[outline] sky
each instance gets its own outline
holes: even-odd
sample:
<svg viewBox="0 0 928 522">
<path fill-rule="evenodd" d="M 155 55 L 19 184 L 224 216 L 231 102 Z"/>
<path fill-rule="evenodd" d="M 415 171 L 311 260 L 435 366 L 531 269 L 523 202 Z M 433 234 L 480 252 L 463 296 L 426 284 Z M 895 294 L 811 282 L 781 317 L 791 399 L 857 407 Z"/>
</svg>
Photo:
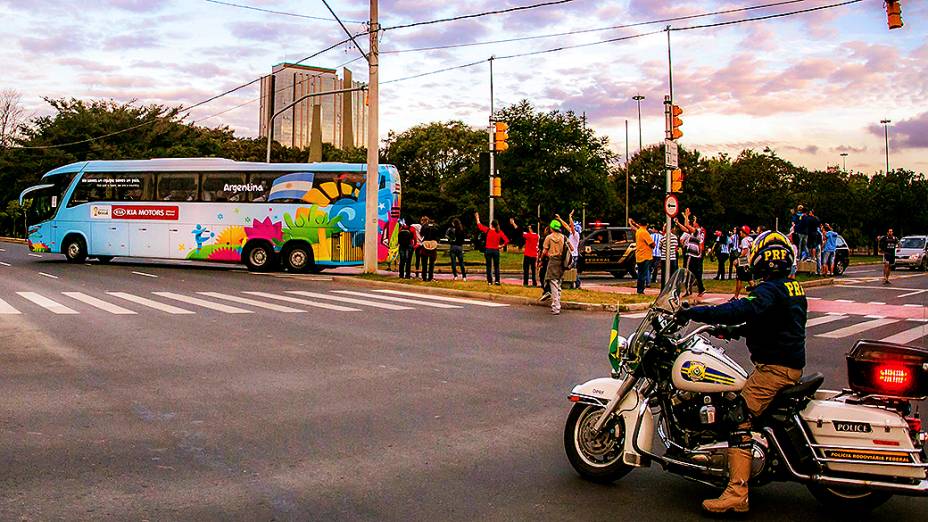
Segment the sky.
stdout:
<svg viewBox="0 0 928 522">
<path fill-rule="evenodd" d="M 889 119 L 889 165 L 928 173 L 928 18 L 928 0 L 902 0 L 904 28 L 888 31 L 882 0 L 866 1 L 789 17 L 671 32 L 674 99 L 684 109 L 683 144 L 709 155 L 770 147 L 780 156 L 814 170 L 846 161 L 847 169 L 871 174 L 885 168 L 884 130 L 879 120 Z M 468 47 L 399 53 L 394 51 L 595 29 L 767 4 L 777 0 L 574 0 L 556 5 L 465 20 L 385 31 L 381 38 L 380 136 L 431 121 L 461 120 L 475 127 L 487 126 L 490 104 L 488 57 L 494 56 L 494 86 L 496 108 L 527 99 L 539 109 L 582 112 L 598 134 L 609 136 L 612 149 L 625 156 L 627 120 L 630 153 L 638 149 L 638 115 L 633 95 L 641 93 L 641 138 L 646 147 L 664 139 L 663 97 L 669 92 L 666 23 Z M 18 90 L 30 115 L 45 115 L 53 112 L 43 98 L 67 97 L 188 106 L 269 73 L 274 63 L 297 61 L 346 38 L 320 0 L 228 0 L 243 5 L 302 15 L 298 17 L 227 6 L 203 0 L 1 0 L 0 89 Z M 436 2 L 432 0 L 380 0 L 380 22 L 386 27 L 536 3 L 541 0 L 471 0 L 467 2 Z M 187 121 L 209 126 L 229 126 L 240 136 L 258 135 L 258 89 L 256 84 L 191 111 Z M 789 5 L 670 22 L 674 30 L 838 3 L 843 0 L 797 0 Z M 366 64 L 352 44 L 344 44 L 303 63 L 331 68 L 348 62 L 357 80 L 367 81 Z M 353 32 L 363 30 L 370 2 L 362 0 L 329 0 L 329 4 Z M 631 36 L 635 38 L 513 59 L 507 56 Z M 480 64 L 400 82 L 407 77 L 474 62 Z"/>
</svg>

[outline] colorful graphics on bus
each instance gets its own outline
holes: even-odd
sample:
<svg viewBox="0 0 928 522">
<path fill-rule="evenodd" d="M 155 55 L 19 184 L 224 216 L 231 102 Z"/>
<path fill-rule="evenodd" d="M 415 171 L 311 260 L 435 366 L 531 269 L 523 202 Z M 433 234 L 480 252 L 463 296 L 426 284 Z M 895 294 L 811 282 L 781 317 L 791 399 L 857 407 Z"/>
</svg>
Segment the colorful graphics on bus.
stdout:
<svg viewBox="0 0 928 522">
<path fill-rule="evenodd" d="M 357 264 L 363 259 L 365 195 L 363 172 L 252 172 L 231 183 L 216 182 L 223 173 L 204 173 L 197 181 L 199 188 L 186 191 L 180 184 L 180 175 L 174 173 L 138 174 L 85 174 L 72 191 L 72 202 L 60 210 L 54 220 L 59 222 L 58 229 L 67 230 L 69 221 L 86 238 L 88 255 L 159 257 L 226 262 L 241 262 L 243 247 L 253 239 L 267 240 L 279 252 L 288 241 L 299 240 L 311 244 L 316 264 L 327 265 Z M 384 261 L 395 255 L 399 213 L 399 180 L 391 182 L 389 174 L 382 169 L 378 192 L 378 259 Z M 38 226 L 29 239 L 32 251 L 59 251 L 63 237 L 50 237 L 46 226 Z"/>
</svg>

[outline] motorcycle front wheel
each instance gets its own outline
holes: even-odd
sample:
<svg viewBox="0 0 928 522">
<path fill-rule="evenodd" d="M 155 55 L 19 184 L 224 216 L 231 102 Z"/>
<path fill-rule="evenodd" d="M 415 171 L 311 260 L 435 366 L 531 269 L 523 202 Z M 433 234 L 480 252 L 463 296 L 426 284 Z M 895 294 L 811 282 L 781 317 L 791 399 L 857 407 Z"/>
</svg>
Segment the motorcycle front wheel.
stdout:
<svg viewBox="0 0 928 522">
<path fill-rule="evenodd" d="M 848 489 L 824 486 L 819 484 L 808 484 L 808 489 L 817 500 L 828 507 L 845 512 L 868 512 L 880 506 L 891 498 L 893 494 L 883 491 L 877 491 L 858 489 Z"/>
<path fill-rule="evenodd" d="M 593 427 L 604 411 L 602 407 L 578 403 L 573 406 L 567 419 L 564 434 L 565 447 L 568 459 L 577 472 L 585 479 L 599 483 L 610 483 L 621 478 L 634 468 L 622 462 L 622 456 L 626 433 L 624 423 L 621 417 L 607 423 L 599 434 L 593 433 Z"/>
</svg>

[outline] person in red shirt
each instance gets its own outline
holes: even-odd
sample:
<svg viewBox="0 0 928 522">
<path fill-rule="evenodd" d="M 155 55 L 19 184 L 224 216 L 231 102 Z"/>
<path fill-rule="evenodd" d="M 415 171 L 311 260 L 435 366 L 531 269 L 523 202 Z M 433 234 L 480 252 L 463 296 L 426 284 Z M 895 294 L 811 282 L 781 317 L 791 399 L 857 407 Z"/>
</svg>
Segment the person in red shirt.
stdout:
<svg viewBox="0 0 928 522">
<path fill-rule="evenodd" d="M 538 252 L 539 236 L 534 230 L 534 226 L 529 223 L 527 231 L 522 233 L 524 242 L 523 253 L 523 286 L 528 286 L 529 278 L 530 273 L 533 287 L 537 286 L 536 271 L 536 264 Z M 517 232 L 519 228 L 513 217 L 509 222 Z"/>
<path fill-rule="evenodd" d="M 500 285 L 500 249 L 509 243 L 508 237 L 501 231 L 498 220 L 493 220 L 489 227 L 481 223 L 479 212 L 475 212 L 475 216 L 478 229 L 485 234 L 486 238 L 485 247 L 486 269 L 487 280 L 488 284 L 494 284 L 495 278 L 495 285 Z"/>
</svg>

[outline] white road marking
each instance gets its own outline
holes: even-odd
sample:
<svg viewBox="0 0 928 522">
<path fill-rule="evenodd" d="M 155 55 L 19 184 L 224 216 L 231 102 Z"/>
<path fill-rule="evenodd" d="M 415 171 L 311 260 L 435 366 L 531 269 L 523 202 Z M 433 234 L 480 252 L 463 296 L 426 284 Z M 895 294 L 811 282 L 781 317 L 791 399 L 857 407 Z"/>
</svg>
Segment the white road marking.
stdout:
<svg viewBox="0 0 928 522">
<path fill-rule="evenodd" d="M 135 295 L 122 292 L 106 292 L 110 295 L 124 299 L 134 303 L 175 315 L 182 314 L 195 314 L 195 312 L 159 302 Z"/>
<path fill-rule="evenodd" d="M 62 292 L 62 294 L 82 302 L 113 314 L 122 315 L 136 315 L 136 312 L 102 300 L 80 292 Z"/>
<path fill-rule="evenodd" d="M 288 291 L 287 293 L 320 299 L 331 300 L 350 304 L 365 305 L 371 307 L 397 311 L 400 310 L 412 310 L 413 308 L 404 306 L 396 305 L 380 302 L 365 300 L 326 294 L 303 291 Z"/>
<path fill-rule="evenodd" d="M 846 315 L 845 313 L 841 312 L 827 312 L 827 315 L 842 316 Z"/>
<path fill-rule="evenodd" d="M 44 257 L 41 255 L 32 253 L 28 253 L 27 255 L 32 257 L 36 257 L 39 258 Z"/>
<path fill-rule="evenodd" d="M 284 313 L 304 313 L 307 311 L 304 310 L 271 303 L 267 303 L 250 299 L 244 297 L 213 292 L 197 292 L 199 294 L 215 298 L 266 309 Z"/>
<path fill-rule="evenodd" d="M 12 266 L 8 263 L 4 262 L 0 262 L 0 265 L 8 267 Z"/>
<path fill-rule="evenodd" d="M 633 313 L 625 315 L 621 315 L 620 317 L 622 318 L 635 319 L 639 319 L 644 318 L 647 314 L 647 312 L 640 312 L 638 313 Z"/>
<path fill-rule="evenodd" d="M 908 318 L 907 321 L 916 322 L 928 322 L 928 319 L 924 318 Z"/>
<path fill-rule="evenodd" d="M 133 271 L 130 273 L 137 275 L 143 276 L 151 278 L 158 278 L 159 276 L 152 274 L 145 273 L 143 272 Z"/>
<path fill-rule="evenodd" d="M 384 289 L 373 290 L 376 292 L 412 297 L 433 300 L 464 304 L 468 304 L 489 307 L 508 307 L 508 304 L 491 302 L 479 300 L 463 298 L 452 297 L 422 294 L 412 292 Z"/>
<path fill-rule="evenodd" d="M 895 319 L 884 319 L 874 319 L 829 332 L 817 335 L 817 337 L 832 338 L 841 338 L 850 336 L 869 330 L 897 322 L 899 321 Z"/>
<path fill-rule="evenodd" d="M 152 294 L 179 301 L 230 314 L 249 314 L 254 313 L 253 311 L 235 307 L 219 303 L 215 303 L 194 297 L 184 295 L 171 292 L 154 292 Z"/>
<path fill-rule="evenodd" d="M 6 252 L 6 250 L 1 248 L 0 247 L 0 252 Z"/>
<path fill-rule="evenodd" d="M 908 307 L 923 307 L 923 305 L 917 304 L 903 304 L 903 306 Z"/>
<path fill-rule="evenodd" d="M 815 297 L 807 296 L 807 300 L 821 300 L 824 298 L 819 297 Z"/>
<path fill-rule="evenodd" d="M 845 315 L 827 315 L 808 320 L 806 324 L 807 328 L 816 326 L 844 319 L 848 316 Z"/>
<path fill-rule="evenodd" d="M 77 314 L 80 313 L 59 303 L 34 292 L 17 292 L 18 295 L 56 314 L 65 315 L 70 315 Z"/>
<path fill-rule="evenodd" d="M 49 278 L 54 279 L 59 279 L 59 277 L 46 273 L 42 272 L 38 272 L 39 275 Z"/>
<path fill-rule="evenodd" d="M 855 301 L 843 299 L 838 299 L 834 301 L 836 302 L 845 303 L 852 303 Z"/>
<path fill-rule="evenodd" d="M 928 324 L 923 324 L 917 327 L 904 331 L 883 339 L 881 341 L 901 344 L 907 344 L 920 338 L 928 335 Z"/>
<path fill-rule="evenodd" d="M 1 299 L 0 300 L 0 314 L 9 315 L 16 314 L 20 314 L 22 313 Z"/>
<path fill-rule="evenodd" d="M 431 302 L 420 300 L 384 295 L 375 295 L 352 291 L 342 290 L 335 290 L 334 293 L 359 296 L 385 300 L 409 304 L 425 306 L 437 308 L 450 309 L 458 309 L 462 308 L 461 306 L 437 302 Z"/>
<path fill-rule="evenodd" d="M 323 303 L 287 296 L 254 291 L 247 291 L 243 293 L 287 302 L 331 310 L 346 312 L 358 312 L 362 310 L 353 308 L 327 303 Z"/>
<path fill-rule="evenodd" d="M 881 319 L 885 318 L 885 316 L 879 315 L 866 315 L 863 317 L 873 319 Z"/>
<path fill-rule="evenodd" d="M 883 305 L 887 304 L 884 302 L 872 301 L 867 303 L 869 305 Z"/>
<path fill-rule="evenodd" d="M 928 289 L 921 289 L 897 296 L 897 298 L 901 298 L 908 297 L 919 294 L 928 292 Z"/>
</svg>

